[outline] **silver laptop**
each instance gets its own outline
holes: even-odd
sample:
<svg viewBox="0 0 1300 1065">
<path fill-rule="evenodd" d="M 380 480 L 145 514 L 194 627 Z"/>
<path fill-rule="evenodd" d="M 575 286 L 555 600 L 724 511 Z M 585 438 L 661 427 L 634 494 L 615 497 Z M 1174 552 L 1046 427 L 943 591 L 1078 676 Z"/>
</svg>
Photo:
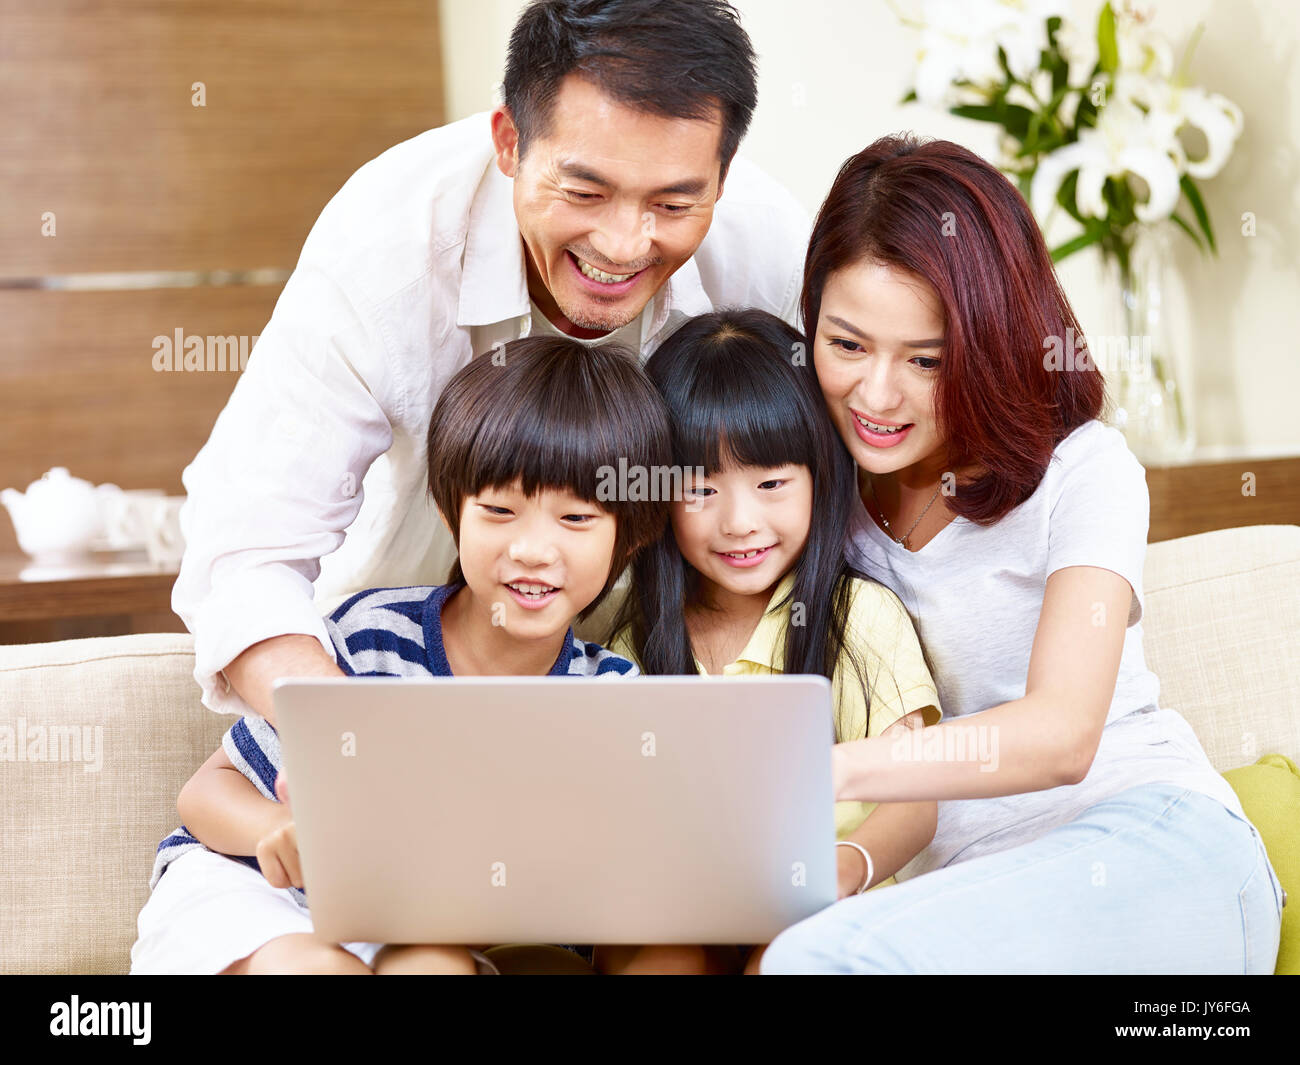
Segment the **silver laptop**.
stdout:
<svg viewBox="0 0 1300 1065">
<path fill-rule="evenodd" d="M 761 943 L 836 900 L 830 747 L 833 741 L 829 682 L 817 676 L 750 677 L 285 679 L 274 684 L 273 698 L 314 928 L 329 940 L 405 943 Z"/>
</svg>

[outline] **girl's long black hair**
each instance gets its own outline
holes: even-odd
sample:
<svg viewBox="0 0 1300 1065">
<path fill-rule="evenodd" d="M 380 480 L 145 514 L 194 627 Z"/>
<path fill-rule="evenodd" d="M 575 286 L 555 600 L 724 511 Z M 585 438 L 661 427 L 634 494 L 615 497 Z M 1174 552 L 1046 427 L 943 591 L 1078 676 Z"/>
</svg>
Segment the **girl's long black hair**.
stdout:
<svg viewBox="0 0 1300 1065">
<path fill-rule="evenodd" d="M 837 433 L 821 392 L 803 335 L 765 310 L 723 310 L 695 317 L 678 329 L 649 359 L 644 368 L 664 398 L 670 414 L 674 465 L 682 469 L 704 468 L 706 477 L 731 466 L 779 467 L 788 464 L 807 466 L 813 479 L 812 518 L 806 545 L 794 565 L 793 590 L 777 607 L 803 605 L 786 628 L 784 640 L 785 672 L 833 676 L 842 660 L 851 662 L 869 708 L 869 686 L 858 652 L 846 638 L 852 578 L 864 576 L 849 566 L 843 555 L 853 496 L 857 489 L 855 465 Z M 645 674 L 696 674 L 685 618 L 686 606 L 699 604 L 699 573 L 682 557 L 670 526 L 633 561 L 633 587 L 622 605 L 614 631 L 626 629 Z"/>
</svg>

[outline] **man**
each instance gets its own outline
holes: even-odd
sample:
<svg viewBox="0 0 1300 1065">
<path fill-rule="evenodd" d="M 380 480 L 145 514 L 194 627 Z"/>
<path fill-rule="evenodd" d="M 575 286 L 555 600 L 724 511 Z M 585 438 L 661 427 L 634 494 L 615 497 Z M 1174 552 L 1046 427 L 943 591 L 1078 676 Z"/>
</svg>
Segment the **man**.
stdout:
<svg viewBox="0 0 1300 1065">
<path fill-rule="evenodd" d="M 647 356 L 688 317 L 722 306 L 760 306 L 794 323 L 809 219 L 788 192 L 735 154 L 756 103 L 755 57 L 750 42 L 726 0 L 538 0 L 523 11 L 511 35 L 501 106 L 400 143 L 360 169 L 322 211 L 242 377 L 206 443 L 182 477 L 189 498 L 180 515 L 187 548 L 171 603 L 195 636 L 196 670 L 204 704 L 217 711 L 272 716 L 270 682 L 281 676 L 341 676 L 321 614 L 363 588 L 441 583 L 455 550 L 427 498 L 425 438 L 431 410 L 444 383 L 467 361 L 529 332 L 559 332 L 589 344 L 619 342 Z"/>
</svg>

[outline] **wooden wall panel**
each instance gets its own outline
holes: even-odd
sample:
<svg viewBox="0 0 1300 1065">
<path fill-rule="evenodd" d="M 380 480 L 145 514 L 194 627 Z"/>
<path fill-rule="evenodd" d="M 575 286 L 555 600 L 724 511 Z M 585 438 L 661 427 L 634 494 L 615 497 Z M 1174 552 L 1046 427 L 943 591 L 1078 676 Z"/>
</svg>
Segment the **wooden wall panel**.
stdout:
<svg viewBox="0 0 1300 1065">
<path fill-rule="evenodd" d="M 0 434 L 0 486 L 22 488 L 54 465 L 67 466 L 73 475 L 99 483 L 112 482 L 123 488 L 160 488 L 171 494 L 183 494 L 180 473 L 206 440 L 240 373 L 231 371 L 155 372 L 153 338 L 182 328 L 184 336 L 259 336 L 269 318 L 280 289 L 263 285 L 106 292 L 0 291 Z"/>
<path fill-rule="evenodd" d="M 356 168 L 391 146 L 443 122 L 443 91 L 436 0 L 89 0 L 0 0 L 0 278 L 85 272 L 293 266 L 306 233 L 326 202 Z M 41 236 L 42 213 L 55 212 L 56 236 Z M 205 84 L 206 106 L 193 107 L 191 85 Z"/>
</svg>

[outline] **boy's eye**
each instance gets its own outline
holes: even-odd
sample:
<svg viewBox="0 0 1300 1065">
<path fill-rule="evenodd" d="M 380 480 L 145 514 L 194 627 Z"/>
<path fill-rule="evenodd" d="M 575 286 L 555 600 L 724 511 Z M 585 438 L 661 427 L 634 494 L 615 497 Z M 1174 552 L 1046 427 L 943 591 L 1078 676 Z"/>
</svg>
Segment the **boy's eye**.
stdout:
<svg viewBox="0 0 1300 1065">
<path fill-rule="evenodd" d="M 587 524 L 596 520 L 596 515 L 588 514 L 569 514 L 564 516 L 563 520 L 580 524 Z"/>
<path fill-rule="evenodd" d="M 508 508 L 500 506 L 488 504 L 478 504 L 489 513 L 495 516 L 506 516 L 512 513 Z"/>
<path fill-rule="evenodd" d="M 716 493 L 712 487 L 702 486 L 687 486 L 684 490 L 685 494 L 696 496 L 705 499 L 708 495 Z"/>
</svg>

